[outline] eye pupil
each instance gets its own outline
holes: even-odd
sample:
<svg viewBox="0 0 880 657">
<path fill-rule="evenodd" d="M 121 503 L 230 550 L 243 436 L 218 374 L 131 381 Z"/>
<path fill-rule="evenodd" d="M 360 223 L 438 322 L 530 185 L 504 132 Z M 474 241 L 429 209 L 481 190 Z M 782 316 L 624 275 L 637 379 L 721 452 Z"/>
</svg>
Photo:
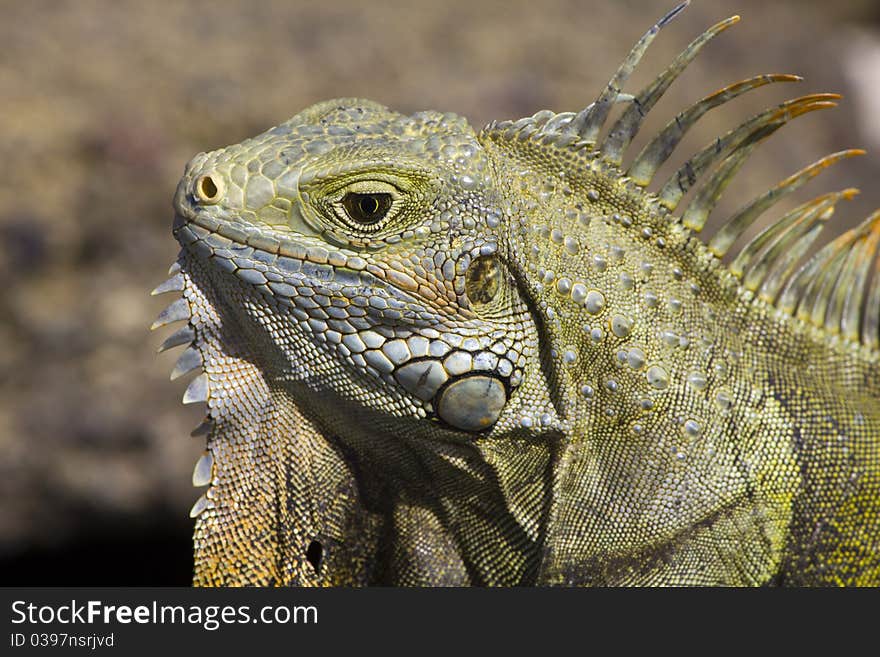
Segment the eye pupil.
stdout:
<svg viewBox="0 0 880 657">
<path fill-rule="evenodd" d="M 350 192 L 342 199 L 342 203 L 349 217 L 358 223 L 368 225 L 377 223 L 385 217 L 392 204 L 391 195 L 386 193 L 360 193 Z"/>
<path fill-rule="evenodd" d="M 374 196 L 365 196 L 359 200 L 359 207 L 362 213 L 368 216 L 376 213 L 379 207 L 379 202 Z"/>
</svg>

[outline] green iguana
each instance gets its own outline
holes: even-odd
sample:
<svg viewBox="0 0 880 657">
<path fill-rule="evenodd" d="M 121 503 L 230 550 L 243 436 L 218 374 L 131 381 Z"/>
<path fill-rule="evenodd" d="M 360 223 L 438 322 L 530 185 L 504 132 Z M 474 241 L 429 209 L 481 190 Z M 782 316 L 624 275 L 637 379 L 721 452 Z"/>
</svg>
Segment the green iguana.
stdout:
<svg viewBox="0 0 880 657">
<path fill-rule="evenodd" d="M 633 97 L 620 91 L 658 31 L 684 8 L 685 2 L 643 36 L 594 103 L 578 113 L 542 111 L 521 120 L 492 123 L 477 133 L 459 116 L 428 111 L 405 117 L 369 100 L 343 99 L 317 104 L 255 138 L 193 158 L 176 190 L 173 233 L 183 247 L 170 279 L 154 292 L 183 292 L 153 326 L 186 321 L 160 348 L 187 345 L 171 378 L 199 369 L 183 402 L 207 402 L 207 420 L 194 434 L 207 436 L 207 450 L 194 468 L 194 484 L 209 487 L 195 505 L 195 585 L 650 585 L 880 585 L 880 212 L 809 257 L 809 249 L 837 204 L 856 190 L 825 194 L 786 214 L 742 247 L 729 266 L 720 260 L 765 211 L 831 164 L 862 151 L 832 154 L 746 203 L 705 243 L 698 234 L 728 183 L 758 143 L 796 116 L 834 105 L 835 94 L 806 95 L 759 113 L 694 155 L 655 193 L 647 187 L 688 130 L 705 112 L 762 85 L 799 79 L 789 75 L 763 75 L 724 87 L 681 112 L 626 165 L 623 159 L 646 114 L 703 47 L 739 17 L 720 22 L 692 42 L 661 75 Z"/>
</svg>

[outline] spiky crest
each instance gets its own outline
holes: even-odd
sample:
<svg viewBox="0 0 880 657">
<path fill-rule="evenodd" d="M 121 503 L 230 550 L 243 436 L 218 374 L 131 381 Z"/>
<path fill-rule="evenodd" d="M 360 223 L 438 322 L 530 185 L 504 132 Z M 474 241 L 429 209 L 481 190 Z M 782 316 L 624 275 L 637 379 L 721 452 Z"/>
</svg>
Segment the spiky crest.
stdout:
<svg viewBox="0 0 880 657">
<path fill-rule="evenodd" d="M 732 274 L 741 280 L 742 287 L 786 313 L 853 342 L 860 342 L 872 349 L 880 348 L 880 211 L 853 230 L 835 240 L 798 268 L 839 201 L 852 198 L 858 190 L 849 189 L 820 196 L 789 212 L 743 246 L 729 267 Z M 688 132 L 705 113 L 745 93 L 771 83 L 801 81 L 799 75 L 765 74 L 731 84 L 705 97 L 678 113 L 635 157 L 626 169 L 622 169 L 624 156 L 650 110 L 710 40 L 740 20 L 737 15 L 715 24 L 691 42 L 661 74 L 632 97 L 622 93 L 622 88 L 659 31 L 689 5 L 686 1 L 667 14 L 639 40 L 593 104 L 578 113 L 543 111 L 519 121 L 491 124 L 485 129 L 498 131 L 509 140 L 535 140 L 577 150 L 590 151 L 606 165 L 605 170 L 638 187 L 647 188 Z M 697 234 L 701 231 L 729 183 L 760 143 L 792 119 L 816 110 L 834 107 L 841 96 L 827 93 L 802 96 L 762 111 L 716 139 L 686 161 L 650 199 L 670 212 L 669 221 L 676 221 Z M 709 251 L 720 259 L 767 210 L 833 164 L 866 152 L 853 149 L 832 154 L 797 172 L 749 202 L 727 219 L 707 244 Z M 614 102 L 630 102 L 604 138 L 599 138 Z M 679 217 L 672 217 L 685 195 L 694 188 L 694 195 Z"/>
</svg>

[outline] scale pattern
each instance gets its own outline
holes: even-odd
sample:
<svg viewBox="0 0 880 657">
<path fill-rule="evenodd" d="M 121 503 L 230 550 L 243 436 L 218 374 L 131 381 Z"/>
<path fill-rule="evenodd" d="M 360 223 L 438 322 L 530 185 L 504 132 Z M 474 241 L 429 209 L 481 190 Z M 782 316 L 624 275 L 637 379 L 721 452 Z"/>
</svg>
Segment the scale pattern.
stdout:
<svg viewBox="0 0 880 657">
<path fill-rule="evenodd" d="M 193 484 L 207 487 L 193 511 L 196 585 L 794 585 L 880 585 L 880 212 L 807 259 L 810 247 L 837 205 L 856 190 L 826 194 L 791 211 L 741 248 L 729 267 L 720 261 L 761 214 L 832 164 L 862 151 L 842 151 L 798 172 L 742 206 L 707 244 L 698 235 L 730 180 L 762 141 L 800 114 L 833 106 L 836 94 L 809 94 L 761 112 L 698 152 L 655 192 L 647 190 L 659 168 L 702 114 L 743 93 L 797 76 L 768 74 L 727 86 L 681 112 L 626 166 L 623 159 L 647 112 L 703 47 L 739 19 L 724 20 L 693 41 L 658 79 L 633 96 L 620 90 L 658 32 L 684 9 L 686 2 L 659 21 L 635 47 L 594 103 L 578 113 L 542 111 L 525 119 L 490 124 L 477 134 L 461 117 L 429 111 L 405 117 L 369 100 L 341 99 L 320 103 L 253 139 L 193 158 L 175 194 L 174 234 L 183 250 L 157 293 L 182 292 L 153 326 L 187 322 L 160 347 L 186 346 L 171 378 L 195 372 L 183 402 L 207 404 L 205 452 L 194 468 Z M 624 104 L 617 120 L 606 126 L 615 103 Z"/>
</svg>

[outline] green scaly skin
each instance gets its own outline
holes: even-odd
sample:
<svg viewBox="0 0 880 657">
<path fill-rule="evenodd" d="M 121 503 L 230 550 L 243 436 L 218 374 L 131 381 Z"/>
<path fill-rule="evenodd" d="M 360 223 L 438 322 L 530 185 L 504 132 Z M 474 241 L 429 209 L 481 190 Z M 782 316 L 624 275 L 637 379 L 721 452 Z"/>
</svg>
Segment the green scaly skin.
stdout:
<svg viewBox="0 0 880 657">
<path fill-rule="evenodd" d="M 193 158 L 175 194 L 175 236 L 183 248 L 169 288 L 184 294 L 160 322 L 189 319 L 177 342 L 191 342 L 176 373 L 202 367 L 184 401 L 208 401 L 207 447 L 193 481 L 211 486 L 195 506 L 195 583 L 199 585 L 643 585 L 880 584 L 880 353 L 867 334 L 848 337 L 749 287 L 671 212 L 676 202 L 648 192 L 591 136 L 569 131 L 581 118 L 544 112 L 518 122 L 493 123 L 478 134 L 460 117 L 428 111 L 405 117 L 368 100 L 346 99 L 321 103 L 251 140 Z M 363 199 L 367 211 L 387 202 L 385 215 L 350 209 Z M 867 302 L 843 314 L 871 312 Z"/>
</svg>

